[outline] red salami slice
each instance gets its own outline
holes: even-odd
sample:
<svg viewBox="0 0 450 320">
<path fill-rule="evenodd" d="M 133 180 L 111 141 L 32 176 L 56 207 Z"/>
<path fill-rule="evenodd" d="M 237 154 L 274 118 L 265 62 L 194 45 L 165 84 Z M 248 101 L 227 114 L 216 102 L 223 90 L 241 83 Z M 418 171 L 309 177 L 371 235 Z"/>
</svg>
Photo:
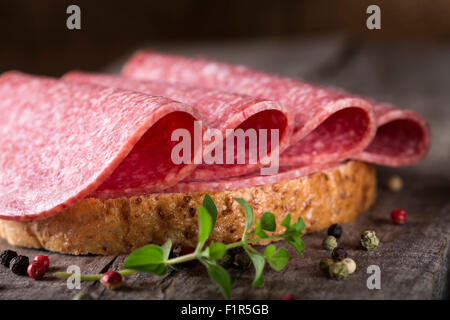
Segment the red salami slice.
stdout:
<svg viewBox="0 0 450 320">
<path fill-rule="evenodd" d="M 363 105 L 365 100 L 342 91 L 315 86 L 288 78 L 284 78 L 252 70 L 243 66 L 235 66 L 199 58 L 190 58 L 159 54 L 147 51 L 136 53 L 122 70 L 124 75 L 141 79 L 154 79 L 175 82 L 182 82 L 196 85 L 221 89 L 280 101 L 292 109 L 294 113 L 295 123 L 293 138 L 293 146 L 284 153 L 281 161 L 283 165 L 295 164 L 310 160 L 319 161 L 330 161 L 334 159 L 328 154 L 323 155 L 322 151 L 342 156 L 348 149 L 347 143 L 351 144 L 352 140 L 365 142 L 370 137 L 361 138 L 363 114 L 357 114 L 359 109 L 336 111 L 336 105 L 343 104 L 355 107 Z M 396 166 L 414 164 L 427 154 L 430 143 L 430 132 L 425 120 L 418 114 L 412 111 L 402 110 L 386 104 L 369 101 L 373 106 L 378 128 L 374 139 L 363 152 L 353 153 L 358 148 L 351 149 L 347 156 L 385 165 Z M 341 118 L 336 122 L 321 121 L 317 119 L 334 118 Z M 306 140 L 300 145 L 294 144 L 306 136 Z M 319 158 L 312 159 L 311 155 L 319 154 Z M 311 130 L 319 125 L 319 130 Z M 339 117 L 339 112 L 344 116 Z"/>
<path fill-rule="evenodd" d="M 268 129 L 268 159 L 271 151 L 270 129 L 279 129 L 279 151 L 284 151 L 288 145 L 292 131 L 292 122 L 291 115 L 284 105 L 278 102 L 234 94 L 198 87 L 194 87 L 181 84 L 170 84 L 165 82 L 149 81 L 139 81 L 123 77 L 103 74 L 72 72 L 65 75 L 62 79 L 72 82 L 91 83 L 131 90 L 153 95 L 164 96 L 193 106 L 200 112 L 206 121 L 203 125 L 220 130 L 224 138 L 227 130 L 240 128 L 244 130 L 251 128 L 256 130 L 263 129 Z M 202 179 L 214 177 L 218 179 L 233 176 L 238 176 L 256 170 L 259 165 L 248 165 L 248 150 L 246 150 L 246 164 L 224 165 L 214 164 L 198 166 L 190 179 Z M 223 147 L 223 156 L 226 150 L 224 142 Z M 237 151 L 235 143 L 235 156 Z M 225 155 L 222 160 L 225 162 Z M 249 148 L 247 141 L 247 149 Z"/>
<path fill-rule="evenodd" d="M 119 196 L 131 194 L 161 191 L 175 184 L 196 169 L 193 165 L 175 165 L 170 157 L 173 144 L 170 140 L 170 133 L 176 128 L 183 128 L 193 132 L 194 122 L 199 117 L 190 106 L 161 97 L 154 97 L 135 92 L 86 84 L 71 83 L 49 78 L 30 76 L 14 72 L 1 75 L 0 81 L 0 219 L 27 220 L 47 217 L 55 214 L 89 194 L 97 196 Z"/>
<path fill-rule="evenodd" d="M 431 141 L 429 126 L 424 118 L 416 112 L 409 110 L 399 109 L 389 104 L 383 103 L 378 103 L 368 100 L 373 103 L 373 108 L 377 122 L 378 127 L 375 138 L 367 148 L 361 153 L 355 156 L 356 159 L 379 164 L 391 166 L 400 166 L 413 164 L 425 157 L 428 152 Z"/>
</svg>

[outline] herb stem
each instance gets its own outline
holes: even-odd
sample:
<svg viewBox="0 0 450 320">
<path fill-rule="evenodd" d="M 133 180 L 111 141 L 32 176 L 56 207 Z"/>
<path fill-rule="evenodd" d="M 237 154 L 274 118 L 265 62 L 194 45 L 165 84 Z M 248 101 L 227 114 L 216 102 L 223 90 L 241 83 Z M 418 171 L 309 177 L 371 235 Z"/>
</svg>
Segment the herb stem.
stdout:
<svg viewBox="0 0 450 320">
<path fill-rule="evenodd" d="M 102 275 L 103 274 L 81 274 L 80 276 L 80 280 L 85 281 L 99 281 Z M 57 272 L 53 274 L 55 277 L 62 278 L 66 279 L 73 275 L 73 273 L 59 272 Z M 117 272 L 123 276 L 130 275 L 137 273 L 139 271 L 128 269 L 124 269 Z"/>
<path fill-rule="evenodd" d="M 271 240 L 278 239 L 283 239 L 285 235 L 281 234 L 279 235 L 273 235 L 266 238 L 258 238 L 245 241 L 245 242 L 242 240 L 238 242 L 233 243 L 226 245 L 227 250 L 242 246 L 246 243 L 254 243 Z"/>
<path fill-rule="evenodd" d="M 97 281 L 101 279 L 102 274 L 81 274 L 80 276 L 80 280 L 85 281 Z M 55 277 L 62 278 L 66 279 L 75 274 L 71 273 L 59 272 L 57 272 L 53 274 Z"/>
<path fill-rule="evenodd" d="M 128 269 L 124 269 L 117 272 L 123 276 L 130 275 L 137 273 L 138 271 L 133 270 L 129 269 Z"/>
<path fill-rule="evenodd" d="M 284 238 L 284 234 L 279 234 L 281 235 L 275 235 L 269 236 L 266 238 L 260 238 L 248 240 L 247 243 L 255 243 L 265 241 L 277 239 L 282 239 Z"/>
<path fill-rule="evenodd" d="M 237 242 L 226 245 L 226 248 L 227 250 L 242 246 L 244 245 L 244 242 L 242 241 L 238 241 L 240 242 Z"/>
<path fill-rule="evenodd" d="M 165 263 L 169 265 L 176 264 L 189 261 L 195 259 L 199 256 L 196 252 L 194 252 L 192 253 L 174 258 L 170 259 L 168 259 Z"/>
</svg>

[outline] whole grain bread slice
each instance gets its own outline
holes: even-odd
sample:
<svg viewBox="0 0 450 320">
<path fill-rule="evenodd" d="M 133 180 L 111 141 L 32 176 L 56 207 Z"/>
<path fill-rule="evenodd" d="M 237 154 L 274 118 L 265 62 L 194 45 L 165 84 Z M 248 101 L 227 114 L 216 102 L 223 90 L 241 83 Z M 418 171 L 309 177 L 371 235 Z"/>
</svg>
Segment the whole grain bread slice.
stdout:
<svg viewBox="0 0 450 320">
<path fill-rule="evenodd" d="M 201 205 L 205 192 L 196 193 L 173 193 L 151 194 L 126 198 L 106 199 L 87 198 L 57 215 L 46 219 L 22 222 L 18 221 L 0 220 L 0 236 L 13 245 L 35 248 L 43 248 L 48 250 L 77 255 L 84 254 L 93 254 L 110 255 L 125 254 L 149 243 L 161 244 L 169 238 L 176 244 L 195 245 L 197 234 L 197 208 Z M 244 229 L 245 215 L 234 198 L 239 197 L 248 201 L 253 208 L 255 217 L 259 218 L 266 211 L 272 212 L 276 217 L 278 228 L 276 232 L 282 232 L 281 221 L 289 212 L 295 220 L 300 216 L 304 219 L 307 232 L 319 231 L 334 223 L 345 223 L 353 220 L 373 204 L 376 194 L 376 173 L 373 165 L 356 161 L 349 161 L 335 167 L 307 176 L 270 185 L 258 186 L 236 190 L 209 193 L 216 204 L 219 211 L 215 229 L 212 234 L 212 240 L 226 243 L 239 240 Z"/>
</svg>

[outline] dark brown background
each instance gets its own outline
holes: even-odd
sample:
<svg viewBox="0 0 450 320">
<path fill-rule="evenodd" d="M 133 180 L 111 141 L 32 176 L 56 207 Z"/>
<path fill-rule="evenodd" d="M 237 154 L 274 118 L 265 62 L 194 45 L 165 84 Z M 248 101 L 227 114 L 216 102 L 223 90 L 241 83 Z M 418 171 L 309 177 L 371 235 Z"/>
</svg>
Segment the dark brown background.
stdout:
<svg viewBox="0 0 450 320">
<path fill-rule="evenodd" d="M 0 72 L 15 68 L 27 72 L 51 75 L 59 75 L 72 68 L 99 70 L 113 60 L 144 44 L 175 42 L 223 41 L 242 39 L 315 36 L 342 33 L 353 39 L 367 42 L 378 41 L 450 42 L 450 1 L 446 0 L 333 0 L 275 1 L 271 0 L 245 1 L 239 0 L 217 1 L 208 0 L 190 1 L 186 0 L 142 1 L 61 1 L 51 0 L 27 1 L 23 0 L 13 1 L 0 0 Z M 381 7 L 382 30 L 370 31 L 365 28 L 366 9 L 369 4 L 377 4 Z M 80 5 L 82 13 L 82 30 L 68 30 L 66 26 L 66 7 L 71 4 Z"/>
</svg>

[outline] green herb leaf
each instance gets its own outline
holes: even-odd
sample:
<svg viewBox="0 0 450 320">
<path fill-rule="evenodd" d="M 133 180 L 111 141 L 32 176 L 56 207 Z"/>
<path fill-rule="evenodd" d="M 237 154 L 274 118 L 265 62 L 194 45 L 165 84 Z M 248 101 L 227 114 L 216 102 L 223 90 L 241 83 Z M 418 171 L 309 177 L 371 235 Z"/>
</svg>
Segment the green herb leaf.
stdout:
<svg viewBox="0 0 450 320">
<path fill-rule="evenodd" d="M 208 255 L 208 258 L 212 260 L 216 260 L 220 259 L 224 257 L 227 251 L 227 249 L 226 245 L 222 243 L 218 243 L 212 242 L 206 250 Z"/>
<path fill-rule="evenodd" d="M 271 231 L 272 232 L 276 230 L 276 224 L 275 217 L 272 213 L 268 212 L 264 212 L 264 213 L 261 218 L 261 226 L 263 230 Z"/>
<path fill-rule="evenodd" d="M 164 260 L 168 260 L 171 252 L 172 246 L 172 242 L 170 238 L 161 246 L 163 253 Z"/>
<path fill-rule="evenodd" d="M 279 271 L 283 269 L 284 267 L 288 262 L 290 257 L 289 253 L 286 249 L 282 248 L 281 248 L 277 251 L 276 252 L 276 247 L 273 245 L 268 245 L 270 246 L 266 247 L 265 253 L 265 257 L 267 260 L 269 264 L 274 270 Z"/>
<path fill-rule="evenodd" d="M 243 235 L 243 237 L 241 238 L 245 239 L 247 231 L 249 230 L 252 225 L 253 221 L 253 211 L 252 207 L 248 204 L 248 202 L 241 198 L 235 198 L 235 199 L 240 205 L 242 207 L 246 217 L 246 223 Z"/>
<path fill-rule="evenodd" d="M 124 263 L 124 267 L 129 268 L 127 267 L 133 266 L 151 264 L 158 264 L 164 262 L 164 258 L 163 249 L 159 246 L 152 244 L 150 244 L 136 250 L 128 256 Z"/>
<path fill-rule="evenodd" d="M 144 267 L 133 268 L 133 270 L 145 272 L 148 272 L 161 276 L 165 275 L 167 271 L 167 268 L 165 264 L 160 264 L 156 265 L 148 265 Z"/>
<path fill-rule="evenodd" d="M 273 245 L 269 245 L 266 247 L 265 254 L 266 260 L 269 256 L 270 257 L 275 253 L 276 249 L 277 248 Z"/>
<path fill-rule="evenodd" d="M 261 238 L 262 239 L 268 238 L 268 235 L 262 230 L 262 226 L 260 221 L 257 221 L 256 223 L 255 230 L 255 234 Z"/>
<path fill-rule="evenodd" d="M 301 238 L 302 235 L 305 228 L 305 223 L 301 217 L 298 218 L 297 222 L 290 224 L 291 215 L 289 213 L 283 221 L 282 224 L 286 229 L 283 235 L 286 241 L 295 249 L 297 254 L 300 256 L 302 255 L 301 252 L 305 247 L 304 243 Z"/>
<path fill-rule="evenodd" d="M 217 219 L 218 213 L 217 207 L 212 199 L 209 194 L 205 194 L 203 201 L 203 206 L 209 213 L 212 219 L 212 224 L 214 228 Z"/>
<path fill-rule="evenodd" d="M 300 236 L 288 236 L 287 238 L 286 236 L 286 240 L 296 251 L 297 255 L 302 256 L 301 251 L 304 250 L 305 246 L 305 245 Z"/>
<path fill-rule="evenodd" d="M 287 229 L 291 228 L 290 227 L 291 214 L 288 214 L 283 220 L 281 224 L 283 226 Z"/>
<path fill-rule="evenodd" d="M 199 245 L 203 246 L 203 245 L 209 237 L 213 229 L 212 218 L 208 211 L 202 206 L 201 205 L 198 209 L 198 225 L 199 223 L 198 239 Z"/>
<path fill-rule="evenodd" d="M 230 299 L 231 297 L 231 286 L 232 284 L 231 279 L 229 275 L 226 270 L 216 263 L 206 263 L 208 273 L 211 279 L 218 284 L 221 289 L 223 294 L 226 299 Z"/>
<path fill-rule="evenodd" d="M 166 268 L 164 260 L 164 252 L 162 248 L 156 245 L 151 244 L 138 249 L 131 253 L 125 261 L 123 266 L 125 268 L 134 270 L 154 273 L 158 275 L 162 275 L 166 273 Z"/>
<path fill-rule="evenodd" d="M 305 224 L 302 218 L 300 217 L 299 217 L 296 223 L 292 224 L 291 227 L 293 229 L 300 235 L 302 234 L 305 228 Z"/>
<path fill-rule="evenodd" d="M 258 287 L 263 285 L 264 283 L 263 273 L 265 262 L 265 261 L 264 257 L 258 254 L 254 253 L 252 253 L 246 250 L 249 256 L 253 263 L 255 269 L 255 273 L 254 280 L 252 284 L 254 287 Z"/>
</svg>

